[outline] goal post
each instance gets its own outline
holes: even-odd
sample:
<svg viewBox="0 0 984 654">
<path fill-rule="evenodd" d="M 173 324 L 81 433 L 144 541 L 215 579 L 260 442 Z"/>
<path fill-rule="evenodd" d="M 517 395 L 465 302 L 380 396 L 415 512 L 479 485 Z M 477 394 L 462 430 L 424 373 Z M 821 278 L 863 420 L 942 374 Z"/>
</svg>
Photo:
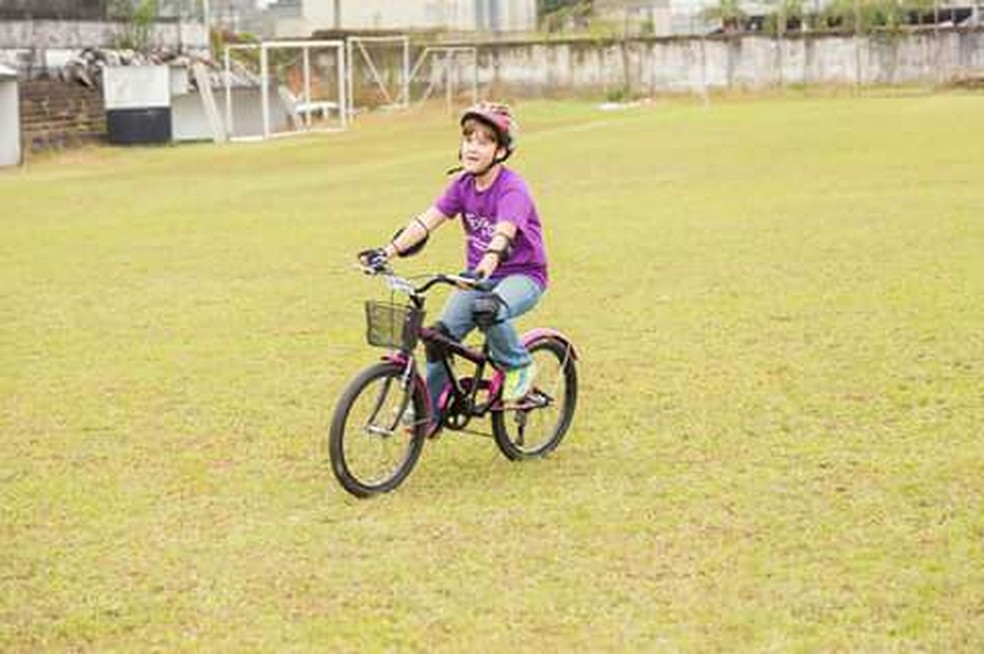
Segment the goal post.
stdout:
<svg viewBox="0 0 984 654">
<path fill-rule="evenodd" d="M 410 38 L 404 34 L 394 36 L 350 36 L 346 38 L 347 70 L 347 85 L 348 114 L 351 119 L 358 108 L 359 94 L 356 88 L 356 77 L 361 71 L 363 78 L 368 71 L 369 88 L 378 94 L 382 101 L 380 106 L 390 108 L 405 108 L 409 106 L 410 58 Z M 380 62 L 379 57 L 388 50 L 391 54 L 396 49 L 398 63 L 391 60 Z M 364 69 L 358 65 L 364 64 Z"/>
<path fill-rule="evenodd" d="M 341 131 L 347 128 L 348 121 L 346 95 L 346 63 L 344 42 L 337 40 L 289 40 L 227 45 L 224 54 L 225 109 L 226 127 L 230 140 L 251 140 L 315 132 Z M 240 70 L 233 74 L 233 53 L 239 53 L 235 61 Z"/>
<path fill-rule="evenodd" d="M 412 84 L 419 78 L 422 85 L 425 81 L 427 85 L 417 101 L 420 105 L 425 103 L 439 86 L 443 84 L 446 98 L 447 111 L 452 112 L 457 91 L 456 85 L 463 69 L 470 64 L 470 76 L 465 69 L 472 103 L 478 101 L 478 49 L 474 46 L 427 46 L 420 53 L 409 75 L 408 94 Z M 429 68 L 425 65 L 429 63 Z"/>
</svg>

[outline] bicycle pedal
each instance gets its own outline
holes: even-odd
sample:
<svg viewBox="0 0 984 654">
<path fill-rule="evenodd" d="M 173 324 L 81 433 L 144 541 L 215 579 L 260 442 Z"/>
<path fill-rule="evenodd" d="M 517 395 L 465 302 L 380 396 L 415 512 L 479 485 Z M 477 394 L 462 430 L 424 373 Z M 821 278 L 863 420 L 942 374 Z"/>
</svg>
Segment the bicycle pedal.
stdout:
<svg viewBox="0 0 984 654">
<path fill-rule="evenodd" d="M 508 403 L 503 402 L 502 407 L 503 410 L 524 411 L 545 407 L 547 402 L 538 402 L 527 397 L 514 402 Z"/>
<path fill-rule="evenodd" d="M 549 405 L 549 398 L 543 394 L 536 390 L 534 390 L 515 404 L 514 408 L 522 410 L 528 410 L 542 408 Z"/>
</svg>

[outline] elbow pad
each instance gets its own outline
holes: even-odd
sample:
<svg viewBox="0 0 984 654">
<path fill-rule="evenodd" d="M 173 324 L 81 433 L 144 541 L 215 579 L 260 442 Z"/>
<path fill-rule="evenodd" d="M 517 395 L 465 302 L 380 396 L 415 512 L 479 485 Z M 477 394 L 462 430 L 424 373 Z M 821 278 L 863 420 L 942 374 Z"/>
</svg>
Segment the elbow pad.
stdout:
<svg viewBox="0 0 984 654">
<path fill-rule="evenodd" d="M 422 239 L 412 246 L 404 250 L 397 249 L 398 256 L 402 258 L 412 256 L 418 254 L 425 246 L 429 239 L 429 231 Z M 391 240 L 395 247 L 395 241 L 405 230 L 405 228 L 401 228 L 395 232 Z"/>
</svg>

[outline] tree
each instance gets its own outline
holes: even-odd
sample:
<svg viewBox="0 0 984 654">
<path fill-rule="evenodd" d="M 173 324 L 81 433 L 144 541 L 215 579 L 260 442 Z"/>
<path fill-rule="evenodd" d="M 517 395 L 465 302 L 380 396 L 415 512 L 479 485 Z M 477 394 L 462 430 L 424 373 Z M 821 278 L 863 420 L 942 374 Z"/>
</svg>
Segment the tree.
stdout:
<svg viewBox="0 0 984 654">
<path fill-rule="evenodd" d="M 702 17 L 708 20 L 720 22 L 725 32 L 730 33 L 739 32 L 743 30 L 744 22 L 747 16 L 741 8 L 739 0 L 719 0 L 717 5 L 709 7 L 702 11 Z"/>
<path fill-rule="evenodd" d="M 567 8 L 572 8 L 577 5 L 584 4 L 581 0 L 537 0 L 537 11 L 539 16 L 543 17 L 556 11 Z M 588 6 L 593 3 L 587 2 Z"/>
<path fill-rule="evenodd" d="M 765 29 L 769 32 L 775 34 L 781 34 L 786 32 L 790 23 L 801 25 L 805 18 L 804 0 L 773 0 L 772 5 L 774 7 L 773 12 L 767 17 Z"/>
<path fill-rule="evenodd" d="M 537 6 L 539 22 L 547 31 L 559 31 L 572 24 L 581 24 L 587 21 L 593 10 L 593 0 L 537 0 Z"/>
<path fill-rule="evenodd" d="M 158 15 L 158 0 L 104 0 L 107 17 L 121 20 L 124 25 L 124 31 L 116 37 L 116 46 L 121 49 L 146 50 L 150 47 L 152 27 Z"/>
<path fill-rule="evenodd" d="M 915 24 L 922 25 L 926 17 L 933 16 L 933 23 L 937 22 L 938 4 L 935 0 L 903 0 L 903 11 L 907 14 L 911 23 L 911 18 L 915 18 Z"/>
<path fill-rule="evenodd" d="M 879 31 L 897 32 L 909 23 L 910 14 L 921 16 L 927 14 L 934 9 L 936 3 L 932 0 L 834 0 L 823 12 L 824 22 L 830 27 L 864 33 Z M 917 18 L 917 22 L 921 22 L 921 18 Z"/>
</svg>

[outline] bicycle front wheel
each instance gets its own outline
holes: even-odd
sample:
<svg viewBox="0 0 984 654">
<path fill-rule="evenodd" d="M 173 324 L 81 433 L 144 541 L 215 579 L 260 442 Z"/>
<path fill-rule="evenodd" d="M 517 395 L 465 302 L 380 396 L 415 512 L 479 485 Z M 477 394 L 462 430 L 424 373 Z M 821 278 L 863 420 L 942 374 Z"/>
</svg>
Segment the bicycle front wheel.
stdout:
<svg viewBox="0 0 984 654">
<path fill-rule="evenodd" d="M 496 445 L 508 459 L 516 460 L 543 457 L 557 447 L 568 430 L 573 419 L 577 396 L 577 374 L 571 346 L 558 338 L 548 338 L 530 346 L 529 351 L 537 367 L 537 373 L 532 391 L 518 408 L 510 408 L 492 413 L 492 427 Z"/>
<path fill-rule="evenodd" d="M 426 435 L 427 396 L 412 375 L 404 380 L 405 367 L 391 362 L 382 362 L 365 370 L 356 377 L 342 395 L 335 410 L 329 433 L 329 454 L 334 474 L 344 488 L 356 497 L 366 497 L 393 490 L 408 476 L 419 457 Z"/>
</svg>

